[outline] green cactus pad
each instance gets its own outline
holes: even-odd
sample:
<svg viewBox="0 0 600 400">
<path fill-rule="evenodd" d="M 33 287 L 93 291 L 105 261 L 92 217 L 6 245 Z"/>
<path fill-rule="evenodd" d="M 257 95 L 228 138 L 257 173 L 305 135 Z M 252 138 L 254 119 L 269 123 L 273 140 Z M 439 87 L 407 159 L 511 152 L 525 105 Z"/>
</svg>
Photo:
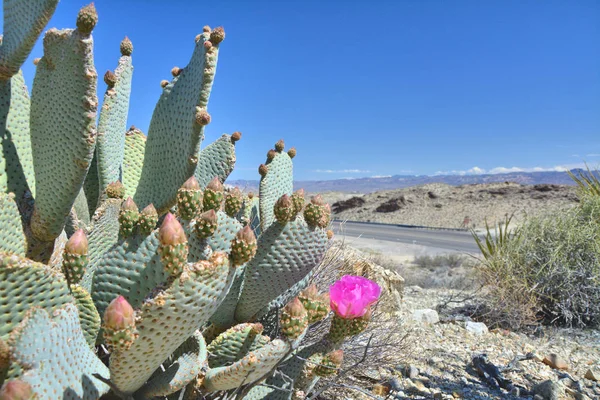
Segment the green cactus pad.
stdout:
<svg viewBox="0 0 600 400">
<path fill-rule="evenodd" d="M 174 280 L 171 286 L 145 301 L 137 315 L 139 322 L 137 326 L 139 337 L 127 351 L 112 353 L 110 365 L 112 381 L 122 393 L 133 393 L 141 387 L 158 367 L 165 360 L 214 313 L 230 286 L 235 272 L 235 268 L 230 268 L 227 258 L 223 252 L 212 256 L 211 260 L 186 265 L 180 277 Z"/>
<path fill-rule="evenodd" d="M 300 217 L 284 225 L 273 224 L 262 234 L 258 241 L 258 249 L 256 255 L 246 266 L 245 279 L 242 291 L 235 315 L 237 321 L 247 321 L 254 317 L 263 307 L 306 277 L 312 269 L 319 264 L 328 246 L 329 241 L 325 231 L 321 229 L 310 229 Z"/>
<path fill-rule="evenodd" d="M 219 45 L 213 45 L 209 51 L 205 49 L 204 43 L 210 36 L 205 32 L 197 42 L 189 64 L 164 89 L 155 109 L 150 123 L 142 172 L 134 199 L 141 208 L 153 202 L 160 215 L 174 205 L 177 190 L 194 172 L 198 163 L 200 144 L 204 135 L 204 125 L 198 124 L 195 119 L 198 108 L 206 109 L 216 69 Z"/>
<path fill-rule="evenodd" d="M 124 156 L 125 136 L 133 71 L 132 60 L 130 56 L 122 56 L 119 60 L 118 65 L 114 72 L 116 83 L 113 87 L 106 90 L 98 124 L 97 151 L 98 172 L 101 201 L 106 198 L 105 190 L 110 183 L 120 180 L 123 160 Z"/>
<path fill-rule="evenodd" d="M 267 161 L 266 165 L 267 169 L 267 173 L 261 177 L 259 189 L 259 194 L 261 225 L 261 231 L 265 232 L 270 225 L 275 221 L 274 206 L 278 199 L 285 194 L 291 197 L 293 189 L 293 164 L 291 159 L 287 153 L 276 153 L 273 159 Z"/>
<path fill-rule="evenodd" d="M 92 219 L 92 228 L 88 233 L 88 252 L 89 260 L 88 267 L 84 275 L 80 284 L 87 290 L 91 292 L 92 279 L 94 272 L 105 255 L 117 242 L 119 237 L 119 225 L 118 218 L 122 201 L 119 199 L 108 199 L 97 209 Z"/>
<path fill-rule="evenodd" d="M 55 310 L 51 316 L 44 309 L 34 308 L 23 321 L 11 336 L 13 362 L 20 366 L 26 372 L 19 378 L 30 385 L 38 399 L 54 399 L 58 398 L 73 399 L 96 399 L 108 392 L 109 387 L 93 375 L 98 374 L 105 378 L 109 378 L 109 371 L 89 347 L 80 326 L 77 308 L 71 303 Z"/>
<path fill-rule="evenodd" d="M 235 317 L 235 310 L 237 306 L 244 278 L 245 266 L 237 268 L 233 283 L 227 295 L 215 313 L 211 317 L 210 321 L 218 332 L 220 332 L 236 324 Z"/>
<path fill-rule="evenodd" d="M 249 352 L 262 347 L 269 342 L 269 338 L 261 334 L 263 329 L 262 325 L 254 323 L 243 323 L 235 326 L 222 333 L 210 343 L 207 349 L 209 354 L 208 365 L 212 368 L 231 365 L 246 356 Z"/>
<path fill-rule="evenodd" d="M 13 328 L 22 321 L 27 311 L 32 307 L 36 306 L 52 312 L 58 308 L 74 301 L 70 293 L 65 279 L 63 275 L 50 267 L 21 257 L 0 255 L 0 338 L 6 339 Z"/>
<path fill-rule="evenodd" d="M 29 1 L 9 0 L 4 0 L 4 33 L 0 50 L 0 80 L 5 80 L 17 74 L 23 63 L 29 55 L 38 37 L 52 16 L 59 0 L 33 0 Z"/>
<path fill-rule="evenodd" d="M 223 184 L 233 170 L 236 160 L 235 145 L 230 135 L 224 134 L 217 140 L 200 151 L 198 158 L 198 163 L 194 175 L 197 179 L 201 188 L 205 188 L 216 175 Z"/>
<path fill-rule="evenodd" d="M 71 220 L 73 232 L 79 229 L 89 227 L 91 220 L 88 201 L 85 194 L 85 190 L 81 188 L 76 198 L 72 209 L 69 217 Z"/>
<path fill-rule="evenodd" d="M 241 216 L 240 221 L 243 225 L 249 225 L 252 229 L 256 237 L 259 237 L 261 232 L 260 227 L 260 217 L 259 198 L 255 196 L 251 198 L 246 196 L 241 212 Z"/>
<path fill-rule="evenodd" d="M 32 91 L 30 116 L 32 152 L 36 183 L 36 201 L 31 223 L 32 235 L 41 241 L 52 241 L 62 232 L 67 217 L 86 176 L 92 160 L 95 146 L 95 123 L 97 106 L 96 83 L 97 76 L 93 62 L 93 41 L 91 36 L 82 34 L 76 30 L 62 30 L 50 29 L 44 37 L 44 56 L 38 64 Z"/>
<path fill-rule="evenodd" d="M 71 285 L 70 289 L 73 296 L 78 310 L 81 327 L 86 341 L 90 347 L 94 347 L 100 328 L 100 324 L 101 322 L 99 313 L 98 313 L 91 297 L 89 293 L 79 285 Z"/>
<path fill-rule="evenodd" d="M 206 343 L 202 335 L 196 331 L 170 358 L 174 360 L 164 371 L 159 368 L 148 382 L 136 393 L 136 397 L 151 398 L 165 396 L 183 389 L 186 385 L 195 380 L 196 378 L 206 366 L 207 352 Z"/>
<path fill-rule="evenodd" d="M 21 219 L 17 206 L 14 200 L 14 195 L 10 194 L 0 193 L 0 253 L 11 254 L 22 256 L 26 256 L 27 246 L 26 239 L 23 231 Z"/>
<path fill-rule="evenodd" d="M 95 269 L 90 292 L 99 313 L 103 315 L 106 308 L 113 299 L 120 295 L 124 296 L 134 309 L 139 308 L 147 295 L 153 289 L 167 280 L 168 274 L 164 269 L 157 251 L 159 244 L 157 236 L 157 229 L 152 234 L 146 237 L 135 236 L 120 242 L 94 263 L 90 263 L 90 269 Z"/>
<path fill-rule="evenodd" d="M 88 210 L 90 210 L 90 215 L 93 215 L 94 209 L 95 211 L 99 204 L 98 202 L 100 194 L 99 189 L 98 167 L 97 162 L 97 154 L 95 153 L 91 163 L 87 174 L 84 183 L 83 188 L 88 205 Z"/>
<path fill-rule="evenodd" d="M 6 80 L 0 80 L 0 143 L 2 150 L 2 157 L 0 157 L 0 192 L 16 194 L 16 200 L 20 202 L 24 195 L 28 190 L 35 195 L 35 180 L 33 168 L 29 122 L 30 114 L 30 103 L 28 91 L 21 71 L 10 79 Z"/>
<path fill-rule="evenodd" d="M 290 348 L 288 344 L 281 340 L 276 339 L 261 348 L 249 353 L 242 359 L 229 366 L 220 367 L 208 370 L 204 382 L 204 387 L 210 391 L 227 390 L 234 389 L 242 385 L 253 382 L 262 378 L 272 370 L 282 358 L 286 356 Z"/>
<path fill-rule="evenodd" d="M 132 127 L 126 132 L 125 137 L 124 154 L 122 166 L 122 182 L 126 190 L 125 197 L 133 197 L 137 189 L 143 165 L 146 142 L 146 137 L 139 129 Z"/>
</svg>

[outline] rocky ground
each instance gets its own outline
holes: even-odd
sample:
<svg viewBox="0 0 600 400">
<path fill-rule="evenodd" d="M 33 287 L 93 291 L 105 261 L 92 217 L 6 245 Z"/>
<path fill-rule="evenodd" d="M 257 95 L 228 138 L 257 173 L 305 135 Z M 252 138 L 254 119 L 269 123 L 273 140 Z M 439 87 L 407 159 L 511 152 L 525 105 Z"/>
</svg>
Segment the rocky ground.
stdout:
<svg viewBox="0 0 600 400">
<path fill-rule="evenodd" d="M 491 224 L 502 221 L 508 216 L 514 213 L 514 225 L 518 224 L 525 215 L 534 215 L 542 211 L 551 211 L 572 206 L 577 202 L 576 187 L 564 185 L 541 184 L 537 185 L 524 185 L 506 182 L 502 183 L 480 184 L 454 186 L 438 183 L 361 195 L 353 195 L 337 192 L 324 193 L 323 197 L 331 204 L 336 219 L 345 220 L 460 228 L 484 228 L 486 219 Z"/>
<path fill-rule="evenodd" d="M 395 325 L 375 332 L 378 336 L 397 334 L 404 339 L 396 346 L 398 354 L 393 363 L 372 364 L 356 369 L 341 380 L 341 385 L 328 390 L 319 398 L 324 399 L 532 399 L 538 400 L 581 399 L 600 399 L 600 331 L 541 327 L 527 333 L 488 328 L 484 323 L 472 321 L 467 310 L 481 301 L 479 289 L 473 279 L 473 262 L 467 257 L 461 262 L 454 257 L 437 256 L 427 259 L 417 258 L 410 262 L 386 261 L 385 255 L 374 256 L 362 254 L 371 262 L 384 265 L 386 271 L 395 270 L 406 276 L 402 300 L 396 300 Z M 345 270 L 350 263 L 357 269 L 356 255 L 348 256 L 346 252 Z M 389 297 L 385 306 L 389 309 Z"/>
</svg>

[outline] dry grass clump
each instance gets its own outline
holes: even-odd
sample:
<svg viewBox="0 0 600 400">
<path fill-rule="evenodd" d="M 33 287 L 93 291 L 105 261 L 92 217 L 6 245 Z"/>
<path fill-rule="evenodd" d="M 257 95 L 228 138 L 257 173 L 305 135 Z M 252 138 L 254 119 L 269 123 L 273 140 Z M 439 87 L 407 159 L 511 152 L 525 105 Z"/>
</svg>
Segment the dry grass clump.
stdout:
<svg viewBox="0 0 600 400">
<path fill-rule="evenodd" d="M 484 253 L 485 259 L 477 271 L 487 289 L 487 323 L 518 329 L 539 323 L 583 327 L 600 327 L 600 196 L 582 191 L 578 207 L 559 213 L 529 218 L 512 234 L 504 233 L 488 240 L 492 246 L 484 245 L 489 250 Z"/>
</svg>

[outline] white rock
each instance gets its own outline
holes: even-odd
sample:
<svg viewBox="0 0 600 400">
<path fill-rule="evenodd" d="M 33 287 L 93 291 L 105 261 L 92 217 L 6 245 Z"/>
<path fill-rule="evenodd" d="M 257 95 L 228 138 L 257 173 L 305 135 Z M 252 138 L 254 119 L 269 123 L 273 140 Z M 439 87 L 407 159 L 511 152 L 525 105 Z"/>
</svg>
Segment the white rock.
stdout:
<svg viewBox="0 0 600 400">
<path fill-rule="evenodd" d="M 465 323 L 465 329 L 473 334 L 478 336 L 483 335 L 488 333 L 488 329 L 486 325 L 484 323 L 478 322 L 468 321 L 466 322 Z"/>
<path fill-rule="evenodd" d="M 438 323 L 440 319 L 438 314 L 435 310 L 429 309 L 420 309 L 414 311 L 412 315 L 413 320 L 420 323 L 424 325 L 430 325 Z"/>
</svg>

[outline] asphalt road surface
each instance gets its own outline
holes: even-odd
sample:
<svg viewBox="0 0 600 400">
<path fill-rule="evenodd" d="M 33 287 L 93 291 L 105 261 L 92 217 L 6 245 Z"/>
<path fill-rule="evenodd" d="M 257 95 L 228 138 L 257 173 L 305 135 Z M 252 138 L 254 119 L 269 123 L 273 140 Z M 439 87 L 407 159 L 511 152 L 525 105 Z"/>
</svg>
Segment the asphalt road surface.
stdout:
<svg viewBox="0 0 600 400">
<path fill-rule="evenodd" d="M 480 254 L 480 251 L 470 232 L 427 229 L 401 227 L 393 225 L 384 225 L 356 222 L 347 222 L 343 223 L 343 228 L 340 227 L 340 222 L 332 222 L 334 232 L 338 235 L 345 235 L 349 237 L 361 237 L 367 239 L 371 239 L 419 245 L 463 252 Z"/>
</svg>

